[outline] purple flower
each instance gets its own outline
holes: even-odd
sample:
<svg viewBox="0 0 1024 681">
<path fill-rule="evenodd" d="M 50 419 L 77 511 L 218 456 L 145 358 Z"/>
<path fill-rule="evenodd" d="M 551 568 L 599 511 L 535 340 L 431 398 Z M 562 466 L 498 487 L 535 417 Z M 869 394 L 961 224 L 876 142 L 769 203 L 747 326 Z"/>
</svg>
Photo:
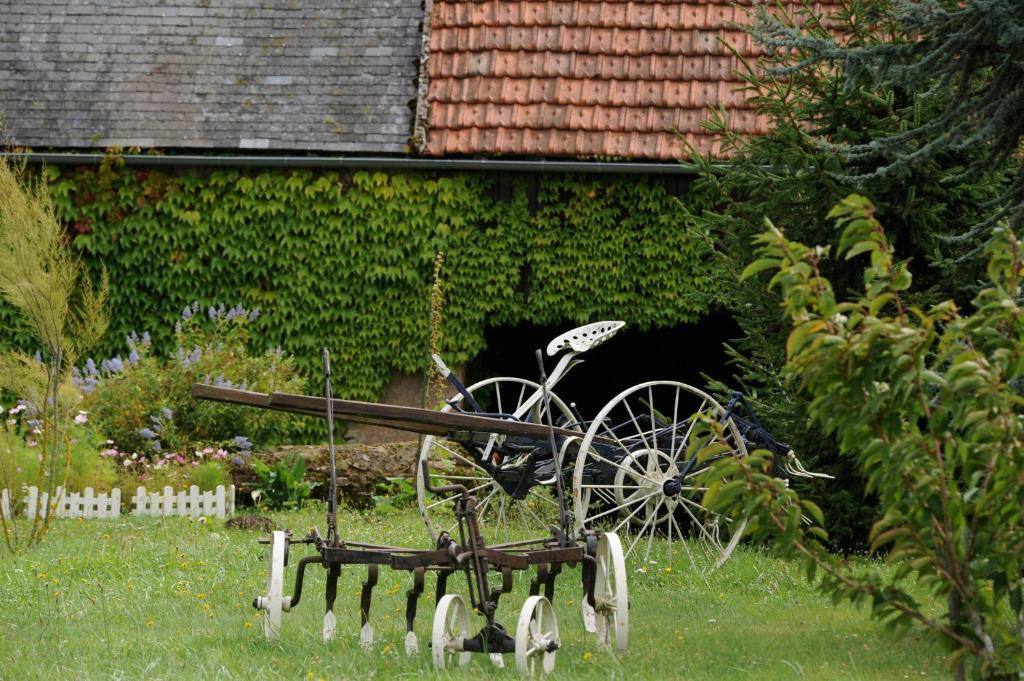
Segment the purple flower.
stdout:
<svg viewBox="0 0 1024 681">
<path fill-rule="evenodd" d="M 83 377 L 81 371 L 76 367 L 72 367 L 72 381 L 74 385 L 79 386 L 83 385 Z"/>
<path fill-rule="evenodd" d="M 151 443 L 151 447 L 154 452 L 160 452 L 162 449 L 161 443 L 159 441 L 155 440 Z"/>
<path fill-rule="evenodd" d="M 143 428 L 138 431 L 139 435 L 146 439 L 152 439 L 156 437 L 156 432 L 155 432 L 149 428 Z"/>
<path fill-rule="evenodd" d="M 132 365 L 137 364 L 140 358 L 139 354 L 134 347 L 133 347 L 128 357 L 128 363 Z"/>
<path fill-rule="evenodd" d="M 181 334 L 182 332 L 182 327 L 180 321 L 176 321 L 175 326 L 175 334 Z"/>
<path fill-rule="evenodd" d="M 235 465 L 243 465 L 244 463 L 244 459 L 240 456 L 236 455 L 231 458 L 231 463 Z"/>
<path fill-rule="evenodd" d="M 230 321 L 236 318 L 245 314 L 244 309 L 240 303 L 227 312 L 226 320 Z"/>
<path fill-rule="evenodd" d="M 94 360 L 92 358 L 88 358 L 86 362 L 85 368 L 87 375 L 92 376 L 98 376 L 99 372 L 96 365 Z"/>
<path fill-rule="evenodd" d="M 249 313 L 248 318 L 249 322 L 254 321 L 260 316 L 260 312 L 258 308 L 255 308 Z"/>
<path fill-rule="evenodd" d="M 42 421 L 39 419 L 28 419 L 26 422 L 30 428 L 37 428 L 42 425 Z"/>
<path fill-rule="evenodd" d="M 151 339 L 150 335 L 148 331 L 143 333 L 141 340 L 141 343 L 146 346 L 151 345 Z"/>
<path fill-rule="evenodd" d="M 94 377 L 91 376 L 86 378 L 80 386 L 80 391 L 87 394 L 94 391 L 98 384 L 98 380 Z"/>
<path fill-rule="evenodd" d="M 123 362 L 119 355 L 112 358 L 101 362 L 101 368 L 104 372 L 111 373 L 117 373 L 123 370 L 124 366 Z"/>
<path fill-rule="evenodd" d="M 251 449 L 252 445 L 248 438 L 244 436 L 237 436 L 233 438 L 233 444 L 243 451 L 247 451 Z"/>
<path fill-rule="evenodd" d="M 173 418 L 173 414 L 172 410 L 166 407 L 162 407 L 162 415 L 164 419 L 168 421 Z"/>
<path fill-rule="evenodd" d="M 217 309 L 212 306 L 208 308 L 207 315 L 212 322 L 218 318 L 218 313 Z"/>
<path fill-rule="evenodd" d="M 179 350 L 178 356 L 183 366 L 187 368 L 193 365 L 200 360 L 202 353 L 201 349 L 197 346 L 195 346 L 192 352 L 189 356 L 185 357 L 183 351 Z"/>
<path fill-rule="evenodd" d="M 183 320 L 188 320 L 193 316 L 193 312 L 190 306 L 186 305 L 183 310 L 181 315 Z"/>
<path fill-rule="evenodd" d="M 35 359 L 37 363 L 42 363 L 42 356 L 41 351 L 37 350 L 34 356 Z"/>
<path fill-rule="evenodd" d="M 229 388 L 234 387 L 233 383 L 225 378 L 223 374 L 219 374 L 214 380 L 214 386 L 219 387 L 225 387 Z"/>
</svg>

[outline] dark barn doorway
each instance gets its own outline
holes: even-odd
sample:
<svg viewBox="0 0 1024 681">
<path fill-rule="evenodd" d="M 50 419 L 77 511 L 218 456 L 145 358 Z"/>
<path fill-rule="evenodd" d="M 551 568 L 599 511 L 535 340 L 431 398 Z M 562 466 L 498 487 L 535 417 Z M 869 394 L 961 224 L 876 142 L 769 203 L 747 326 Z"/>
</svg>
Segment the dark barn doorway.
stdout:
<svg viewBox="0 0 1024 681">
<path fill-rule="evenodd" d="M 723 346 L 724 341 L 740 336 L 739 328 L 729 315 L 717 311 L 692 324 L 681 324 L 673 328 L 638 331 L 627 326 L 608 342 L 583 354 L 584 363 L 571 371 L 554 390 L 565 402 L 575 402 L 583 418 L 591 418 L 611 399 L 620 392 L 636 384 L 651 380 L 681 381 L 702 389 L 706 387 L 705 374 L 731 384 L 730 372 Z M 493 376 L 508 376 L 538 380 L 535 349 L 544 350 L 551 339 L 575 326 L 572 322 L 557 326 L 524 325 L 492 328 L 486 332 L 487 347 L 467 367 L 468 384 Z M 550 372 L 557 360 L 545 354 L 545 365 Z"/>
</svg>

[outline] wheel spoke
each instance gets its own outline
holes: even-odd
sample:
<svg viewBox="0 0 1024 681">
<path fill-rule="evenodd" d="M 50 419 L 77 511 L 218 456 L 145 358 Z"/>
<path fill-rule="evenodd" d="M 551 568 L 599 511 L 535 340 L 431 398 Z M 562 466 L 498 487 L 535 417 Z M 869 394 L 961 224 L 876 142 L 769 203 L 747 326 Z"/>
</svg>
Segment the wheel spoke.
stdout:
<svg viewBox="0 0 1024 681">
<path fill-rule="evenodd" d="M 656 518 L 656 513 L 647 515 L 647 518 L 631 544 L 629 548 L 626 552 L 626 555 L 630 555 L 637 543 L 643 536 L 648 527 L 652 525 L 652 523 L 656 526 L 655 520 Z M 660 508 L 662 500 L 659 500 L 655 510 Z M 653 537 L 653 533 L 655 528 L 653 525 L 651 529 Z"/>
<path fill-rule="evenodd" d="M 676 386 L 673 406 L 672 427 L 670 446 L 669 450 L 672 454 L 673 461 L 676 461 L 678 457 L 675 454 L 675 445 L 678 420 L 678 407 L 681 389 Z"/>
<path fill-rule="evenodd" d="M 554 507 L 558 508 L 559 504 L 555 500 L 551 499 L 549 495 L 545 493 L 537 491 L 536 489 L 530 489 L 529 495 Z"/>
<path fill-rule="evenodd" d="M 687 443 L 692 432 L 698 420 L 698 415 L 702 413 L 707 403 L 707 399 L 703 399 L 700 406 L 693 416 L 689 417 L 690 422 L 688 427 L 680 442 L 679 452 L 673 451 L 673 459 L 677 460 L 682 453 L 685 452 Z"/>
<path fill-rule="evenodd" d="M 592 450 L 589 455 L 593 458 L 598 459 L 624 471 L 635 479 L 636 475 L 657 486 L 658 483 L 654 480 L 638 472 L 623 464 L 608 459 L 597 452 Z"/>
<path fill-rule="evenodd" d="M 483 471 L 484 469 L 476 462 L 469 459 L 452 449 L 436 441 L 434 445 L 448 453 L 453 457 L 475 469 Z"/>
<path fill-rule="evenodd" d="M 623 399 L 623 405 L 636 429 L 637 434 L 643 443 L 646 449 L 652 449 L 653 447 L 649 444 L 644 436 L 643 431 L 634 414 L 628 402 L 628 399 Z"/>
<path fill-rule="evenodd" d="M 429 505 L 425 508 L 430 509 L 443 504 L 448 503 L 462 495 L 460 494 L 456 494 L 446 498 L 444 498 Z M 482 484 L 467 490 L 468 495 L 474 492 L 490 485 L 492 481 L 487 481 Z"/>
<path fill-rule="evenodd" d="M 495 488 L 481 501 L 477 504 L 477 510 L 478 516 L 482 517 L 486 511 L 487 505 L 492 497 L 496 494 L 501 491 L 500 488 Z"/>
<path fill-rule="evenodd" d="M 647 547 L 646 546 L 644 561 L 648 561 L 651 550 L 657 523 L 656 519 L 661 508 L 665 501 L 663 498 L 659 500 L 652 517 L 655 521 L 655 523 L 652 527 L 648 538 Z"/>
<path fill-rule="evenodd" d="M 446 480 L 480 482 L 491 482 L 493 478 L 481 476 L 475 476 L 455 475 L 438 472 L 432 474 L 432 477 L 442 478 Z"/>
<path fill-rule="evenodd" d="M 716 538 L 709 533 L 703 522 L 700 521 L 690 510 L 687 500 L 684 499 L 684 503 L 681 506 L 689 517 L 694 525 L 705 538 L 710 543 L 720 549 L 721 548 Z"/>
<path fill-rule="evenodd" d="M 611 508 L 589 517 L 588 520 L 592 521 L 625 508 L 630 504 L 622 504 L 622 505 Z M 637 510 L 635 510 L 627 518 L 627 520 L 633 517 L 643 506 L 642 502 L 656 495 L 661 494 L 661 490 L 657 490 L 641 498 L 636 500 L 637 505 Z"/>
<path fill-rule="evenodd" d="M 655 415 L 653 393 L 653 386 L 648 386 L 648 394 L 649 408 L 652 432 L 652 441 L 657 448 L 658 437 L 657 432 L 658 431 L 657 422 L 655 419 Z"/>
</svg>

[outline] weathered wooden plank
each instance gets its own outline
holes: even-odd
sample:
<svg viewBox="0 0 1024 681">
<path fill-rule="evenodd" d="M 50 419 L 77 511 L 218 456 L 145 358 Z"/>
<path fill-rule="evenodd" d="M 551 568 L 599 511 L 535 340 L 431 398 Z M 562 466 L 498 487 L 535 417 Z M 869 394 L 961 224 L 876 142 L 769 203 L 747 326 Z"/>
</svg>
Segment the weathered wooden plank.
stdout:
<svg viewBox="0 0 1024 681">
<path fill-rule="evenodd" d="M 459 431 L 486 433 L 530 438 L 545 441 L 550 433 L 546 425 L 452 412 L 443 412 L 411 407 L 380 404 L 349 400 L 333 399 L 332 404 L 334 414 L 338 419 L 378 425 L 430 435 L 446 435 Z M 264 394 L 199 384 L 194 384 L 192 392 L 194 398 L 224 402 L 320 417 L 326 417 L 326 399 L 321 397 L 280 393 Z M 582 432 L 555 427 L 555 435 L 561 437 L 582 437 Z M 614 444 L 610 441 L 599 437 L 594 439 L 598 444 Z"/>
</svg>

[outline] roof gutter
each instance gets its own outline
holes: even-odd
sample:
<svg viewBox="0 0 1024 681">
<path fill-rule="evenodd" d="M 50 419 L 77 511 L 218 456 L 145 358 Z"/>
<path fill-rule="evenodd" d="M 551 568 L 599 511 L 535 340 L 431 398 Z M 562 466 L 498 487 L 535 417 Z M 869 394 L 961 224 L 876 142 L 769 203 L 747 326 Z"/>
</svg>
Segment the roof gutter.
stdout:
<svg viewBox="0 0 1024 681">
<path fill-rule="evenodd" d="M 268 168 L 363 169 L 475 172 L 552 173 L 672 175 L 695 175 L 699 172 L 695 168 L 679 163 L 581 161 L 478 159 L 417 158 L 413 157 L 374 157 L 274 156 L 225 155 L 220 156 L 124 154 L 116 157 L 129 166 Z M 110 157 L 106 154 L 94 153 L 36 153 L 2 152 L 1 156 L 14 161 L 24 161 L 31 164 L 82 165 L 98 164 Z"/>
</svg>

